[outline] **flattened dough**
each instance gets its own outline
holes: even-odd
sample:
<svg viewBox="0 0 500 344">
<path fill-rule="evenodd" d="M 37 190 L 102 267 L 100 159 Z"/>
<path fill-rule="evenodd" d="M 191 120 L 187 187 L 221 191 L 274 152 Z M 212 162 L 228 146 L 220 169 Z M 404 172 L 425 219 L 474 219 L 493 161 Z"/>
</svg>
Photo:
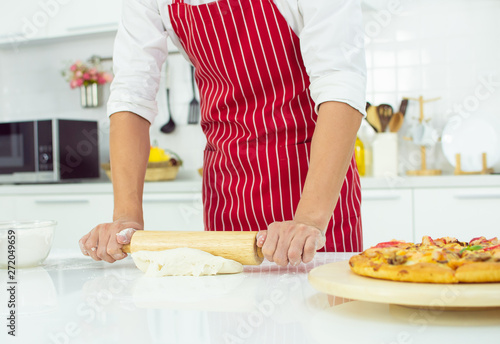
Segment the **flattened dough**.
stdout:
<svg viewBox="0 0 500 344">
<path fill-rule="evenodd" d="M 243 265 L 238 262 L 220 257 L 211 254 L 200 250 L 188 248 L 178 248 L 174 249 L 159 251 L 139 251 L 131 254 L 136 266 L 148 276 L 152 277 L 192 275 L 193 276 L 224 274 L 238 273 L 243 271 Z"/>
</svg>

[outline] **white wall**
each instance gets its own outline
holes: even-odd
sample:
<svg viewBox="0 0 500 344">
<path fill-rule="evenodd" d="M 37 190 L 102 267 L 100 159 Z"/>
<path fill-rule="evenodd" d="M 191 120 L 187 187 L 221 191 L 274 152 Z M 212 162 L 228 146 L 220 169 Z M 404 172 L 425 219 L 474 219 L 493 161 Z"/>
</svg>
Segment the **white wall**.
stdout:
<svg viewBox="0 0 500 344">
<path fill-rule="evenodd" d="M 22 44 L 16 49 L 8 47 L 0 50 L 0 121 L 10 121 L 49 117 L 66 118 L 81 118 L 99 120 L 101 130 L 101 161 L 107 161 L 109 152 L 108 137 L 109 121 L 106 114 L 105 101 L 109 95 L 109 85 L 103 86 L 103 106 L 93 109 L 82 109 L 79 102 L 79 90 L 71 90 L 60 73 L 68 63 L 79 59 L 85 61 L 93 55 L 105 57 L 112 56 L 114 33 L 109 33 L 49 42 Z M 161 147 L 173 149 L 185 160 L 185 170 L 195 170 L 202 166 L 202 152 L 205 142 L 204 136 L 199 125 L 187 125 L 188 104 L 191 99 L 190 73 L 188 63 L 179 55 L 171 55 L 170 59 L 172 76 L 171 105 L 174 119 L 177 123 L 177 130 L 167 136 L 158 130 L 167 121 L 166 94 L 163 78 L 157 100 L 158 100 L 159 114 L 151 129 L 152 142 L 156 140 Z M 103 62 L 103 67 L 111 68 L 111 62 Z"/>
<path fill-rule="evenodd" d="M 372 104 L 388 103 L 397 108 L 403 96 L 443 97 L 441 101 L 426 106 L 426 116 L 432 118 L 432 123 L 441 130 L 457 105 L 462 105 L 467 97 L 473 95 L 482 78 L 492 77 L 500 82 L 500 20 L 500 0 L 408 0 L 400 1 L 402 10 L 388 16 L 391 2 L 367 0 L 367 3 L 377 4 L 377 9 L 369 9 L 368 5 L 365 12 L 367 61 L 369 72 L 367 95 Z M 101 155 L 105 161 L 108 153 L 106 131 L 108 123 L 104 106 L 97 109 L 81 109 L 77 90 L 71 90 L 60 74 L 65 61 L 84 60 L 93 55 L 111 56 L 114 34 L 101 34 L 43 43 L 20 45 L 16 50 L 8 47 L 0 49 L 0 121 L 48 117 L 81 118 L 92 118 L 100 121 L 102 136 Z M 159 129 L 166 121 L 166 104 L 163 84 L 158 95 L 159 115 L 151 130 L 152 139 L 156 139 L 162 147 L 170 148 L 179 153 L 184 160 L 186 170 L 194 170 L 202 166 L 202 152 L 205 140 L 199 126 L 187 125 L 188 104 L 191 98 L 189 66 L 179 54 L 170 57 L 172 68 L 172 111 L 178 126 L 174 134 L 166 135 L 160 133 Z M 481 101 L 475 113 L 488 112 L 500 115 L 500 87 L 498 85 L 488 99 Z M 430 164 L 451 173 L 452 168 L 443 157 L 439 145 L 430 155 Z M 415 103 L 409 108 L 401 135 L 415 122 L 419 112 Z M 407 159 L 416 148 L 401 139 L 401 161 Z M 105 97 L 110 90 L 105 86 Z"/>
<path fill-rule="evenodd" d="M 448 118 L 454 114 L 459 114 L 459 108 L 464 107 L 464 113 L 475 115 L 484 113 L 500 115 L 500 40 L 497 36 L 500 32 L 500 0 L 403 0 L 401 1 L 383 1 L 380 7 L 365 13 L 365 27 L 368 74 L 367 97 L 372 104 L 389 103 L 397 110 L 402 97 L 417 97 L 422 95 L 426 98 L 443 97 L 440 101 L 425 105 L 425 114 L 437 129 L 442 130 Z M 493 78 L 497 83 L 493 91 L 476 107 L 472 101 L 477 87 L 481 87 L 481 79 Z M 439 143 L 430 154 L 429 165 L 441 168 L 446 172 L 453 173 L 453 167 L 444 159 Z M 406 141 L 400 140 L 400 160 L 406 165 L 412 165 L 411 157 L 419 156 L 418 148 Z M 419 112 L 418 103 L 412 102 L 405 119 L 405 123 L 400 133 L 400 137 L 405 136 L 410 126 L 416 123 Z M 400 11 L 389 11 L 391 3 L 401 3 Z M 380 3 L 380 1 L 367 0 L 366 2 Z"/>
</svg>

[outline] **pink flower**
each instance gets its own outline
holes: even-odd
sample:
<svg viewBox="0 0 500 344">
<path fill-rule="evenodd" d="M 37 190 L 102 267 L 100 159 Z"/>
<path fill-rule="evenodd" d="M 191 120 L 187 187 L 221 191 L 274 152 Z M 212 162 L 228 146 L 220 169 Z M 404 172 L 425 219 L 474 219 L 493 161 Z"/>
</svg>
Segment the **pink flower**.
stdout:
<svg viewBox="0 0 500 344">
<path fill-rule="evenodd" d="M 105 82 L 111 82 L 113 79 L 113 75 L 109 73 L 103 73 L 102 77 L 107 81 Z"/>
<path fill-rule="evenodd" d="M 98 66 L 92 65 L 88 65 L 77 59 L 69 68 L 70 73 L 63 71 L 64 76 L 68 77 L 70 85 L 72 89 L 85 85 L 96 83 L 102 85 L 112 81 L 113 77 L 112 73 L 104 72 L 100 70 Z"/>
</svg>

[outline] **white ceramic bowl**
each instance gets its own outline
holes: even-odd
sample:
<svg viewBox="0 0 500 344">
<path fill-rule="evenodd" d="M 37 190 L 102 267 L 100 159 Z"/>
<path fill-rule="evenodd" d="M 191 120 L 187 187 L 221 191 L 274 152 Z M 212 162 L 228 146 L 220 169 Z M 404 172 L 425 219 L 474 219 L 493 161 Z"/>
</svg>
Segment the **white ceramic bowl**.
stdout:
<svg viewBox="0 0 500 344">
<path fill-rule="evenodd" d="M 6 269 L 9 263 L 9 259 L 15 257 L 15 268 L 35 267 L 42 264 L 47 257 L 50 251 L 52 245 L 55 228 L 57 223 L 55 221 L 43 220 L 44 221 L 37 220 L 35 221 L 22 221 L 0 222 L 0 268 Z M 13 255 L 10 245 L 12 242 L 13 235 L 15 239 L 15 251 Z"/>
</svg>

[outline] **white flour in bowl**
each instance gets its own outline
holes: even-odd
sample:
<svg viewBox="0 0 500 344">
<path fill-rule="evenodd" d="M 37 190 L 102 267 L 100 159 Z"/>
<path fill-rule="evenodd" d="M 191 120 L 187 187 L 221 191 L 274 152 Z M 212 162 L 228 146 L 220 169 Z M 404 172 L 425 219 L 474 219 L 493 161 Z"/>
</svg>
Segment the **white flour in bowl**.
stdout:
<svg viewBox="0 0 500 344">
<path fill-rule="evenodd" d="M 32 222 L 30 227 L 30 222 L 22 222 L 0 223 L 0 268 L 6 269 L 8 264 L 9 250 L 8 233 L 9 227 L 15 230 L 15 264 L 16 268 L 21 268 L 38 266 L 45 260 L 49 253 L 51 248 L 54 234 L 55 222 L 46 221 L 42 222 Z"/>
</svg>

